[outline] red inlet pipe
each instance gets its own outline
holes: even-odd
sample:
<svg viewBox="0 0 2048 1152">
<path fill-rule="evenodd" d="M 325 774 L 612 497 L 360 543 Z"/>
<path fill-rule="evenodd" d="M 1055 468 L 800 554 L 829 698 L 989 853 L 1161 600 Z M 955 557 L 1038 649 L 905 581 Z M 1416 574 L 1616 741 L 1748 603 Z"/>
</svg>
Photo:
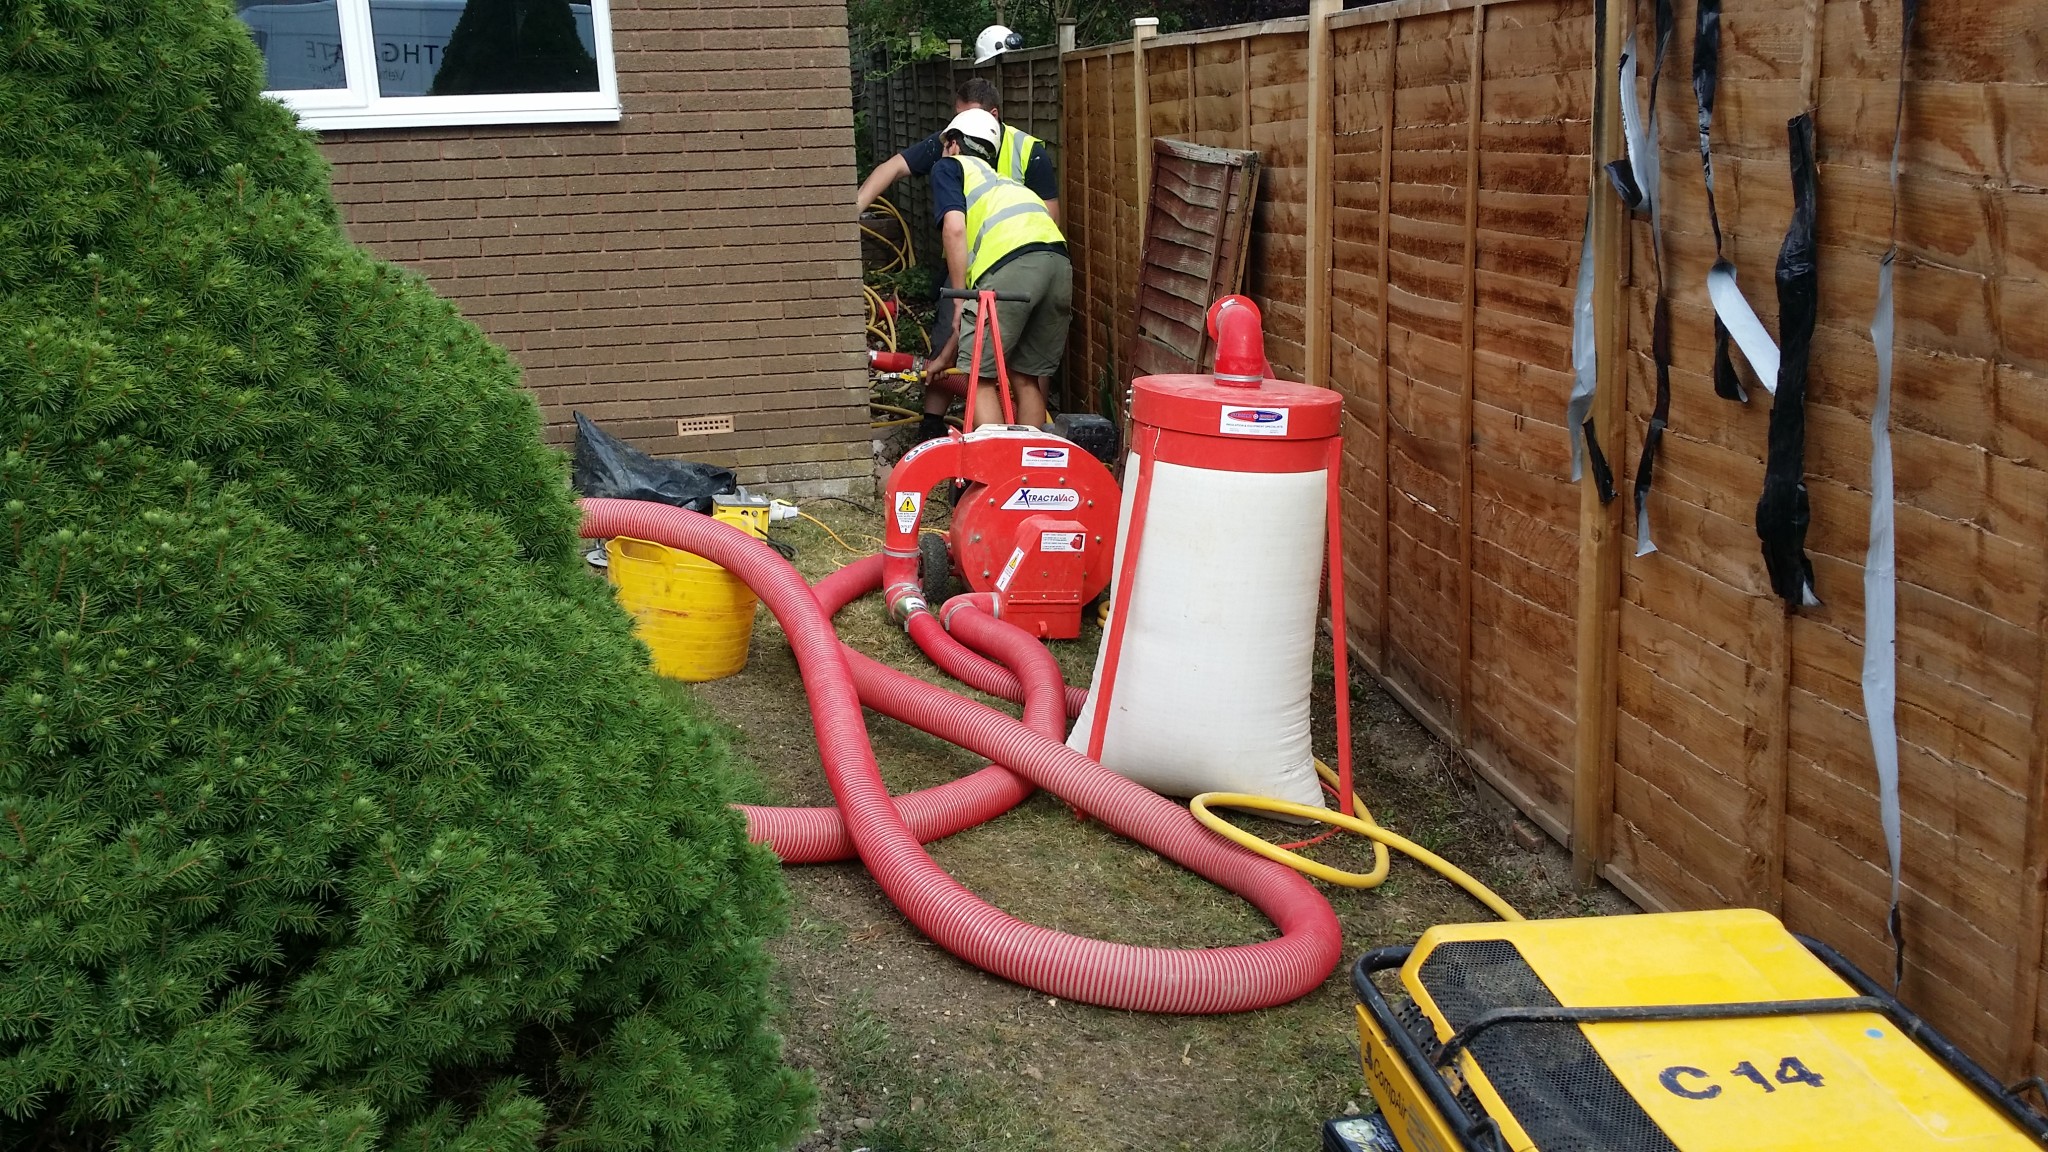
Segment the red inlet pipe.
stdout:
<svg viewBox="0 0 2048 1152">
<path fill-rule="evenodd" d="M 749 585 L 780 621 L 801 670 L 825 771 L 857 852 L 890 900 L 928 937 L 970 964 L 1050 995 L 1113 1008 L 1170 1013 L 1218 1013 L 1269 1007 L 1295 999 L 1320 985 L 1341 958 L 1340 929 L 1327 901 L 1298 873 L 1240 849 L 1203 829 L 1187 811 L 1004 714 L 869 660 L 839 643 L 818 597 L 791 566 L 764 543 L 707 517 L 648 502 L 587 499 L 582 533 L 587 537 L 634 536 L 690 551 L 726 568 Z M 1136 947 L 1073 936 L 1024 923 L 981 901 L 936 865 L 917 840 L 881 781 L 861 711 L 862 704 L 989 758 L 1094 817 L 1098 822 L 1248 899 L 1281 929 L 1279 939 L 1225 948 L 1182 950 Z M 964 610 L 955 620 L 1024 677 L 1046 683 L 1051 656 L 1022 630 Z"/>
<path fill-rule="evenodd" d="M 1262 318 L 1256 303 L 1243 295 L 1228 295 L 1217 300 L 1207 314 L 1207 331 L 1215 344 L 1213 376 L 1218 384 L 1236 387 L 1258 387 L 1272 372 L 1265 353 Z"/>
</svg>

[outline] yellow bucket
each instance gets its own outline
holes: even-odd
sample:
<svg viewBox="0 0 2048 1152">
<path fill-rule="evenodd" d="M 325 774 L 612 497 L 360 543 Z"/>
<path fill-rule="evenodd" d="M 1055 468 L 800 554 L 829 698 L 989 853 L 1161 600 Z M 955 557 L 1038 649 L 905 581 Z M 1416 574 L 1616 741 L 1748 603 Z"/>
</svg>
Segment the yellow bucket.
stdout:
<svg viewBox="0 0 2048 1152">
<path fill-rule="evenodd" d="M 722 568 L 696 555 L 644 540 L 616 536 L 606 543 L 608 570 L 621 604 L 636 620 L 636 632 L 651 651 L 655 670 L 662 676 L 696 683 L 737 674 L 746 664 L 757 599 L 744 583 Z"/>
</svg>

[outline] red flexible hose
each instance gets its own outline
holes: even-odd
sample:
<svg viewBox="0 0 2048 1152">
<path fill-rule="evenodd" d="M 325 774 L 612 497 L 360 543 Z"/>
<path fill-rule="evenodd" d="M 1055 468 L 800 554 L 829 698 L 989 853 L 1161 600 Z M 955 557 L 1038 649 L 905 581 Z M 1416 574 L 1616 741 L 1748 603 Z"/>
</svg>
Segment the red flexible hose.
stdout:
<svg viewBox="0 0 2048 1152">
<path fill-rule="evenodd" d="M 1174 1013 L 1212 1013 L 1257 1009 L 1291 1001 L 1320 985 L 1340 959 L 1341 931 L 1327 901 L 1297 872 L 1239 849 L 1202 828 L 1187 811 L 1012 718 L 863 657 L 839 644 L 818 598 L 795 570 L 764 544 L 727 525 L 678 509 L 646 502 L 585 499 L 584 536 L 633 536 L 688 550 L 728 569 L 752 587 L 781 623 L 802 673 L 825 770 L 859 855 L 891 901 L 926 935 L 958 957 L 997 975 L 1052 995 L 1113 1008 Z M 1282 931 L 1278 939 L 1225 948 L 1185 950 L 1134 947 L 1072 936 L 1024 923 L 982 902 L 931 861 L 882 783 L 861 714 L 861 703 L 990 758 L 1095 817 L 1099 822 L 1252 901 Z M 971 610 L 955 616 L 964 638 L 1002 654 L 1005 663 L 1044 682 L 1051 659 L 1040 644 L 1019 630 Z"/>
<path fill-rule="evenodd" d="M 1036 789 L 1026 780 L 995 764 L 963 778 L 896 796 L 897 810 L 920 843 L 930 843 L 988 821 L 1014 807 Z M 830 863 L 853 858 L 858 854 L 837 807 L 792 808 L 742 805 L 753 841 L 767 843 L 786 864 Z M 1018 676 L 952 638 L 931 613 L 917 613 L 908 622 L 909 635 L 949 675 L 1000 698 L 1023 702 L 1026 697 Z M 884 561 L 879 555 L 848 564 L 820 581 L 813 590 L 828 617 L 835 616 L 844 606 L 882 586 Z M 1035 730 L 1059 740 L 1064 734 L 1064 722 L 1085 701 L 1086 690 L 1064 685 L 1065 710 L 1061 716 L 1042 714 L 1027 706 L 1023 721 Z"/>
<path fill-rule="evenodd" d="M 895 796 L 895 807 L 918 842 L 929 843 L 985 822 L 1013 808 L 1036 790 L 1029 781 L 993 764 L 970 775 L 930 788 Z M 786 864 L 828 863 L 853 858 L 858 854 L 837 807 L 792 808 L 742 805 L 751 839 L 769 845 Z M 813 590 L 828 618 L 856 599 L 881 587 L 884 558 L 877 556 L 846 565 L 821 581 Z M 921 648 L 951 674 L 956 668 L 973 669 L 972 661 L 989 668 L 1000 668 L 952 639 L 929 613 L 918 613 L 910 619 L 910 632 Z M 1017 689 L 1017 699 L 1026 699 L 1024 723 L 1058 741 L 1063 735 L 1065 714 L 1054 710 L 1047 692 L 1027 700 L 1016 675 L 1003 672 Z"/>
</svg>

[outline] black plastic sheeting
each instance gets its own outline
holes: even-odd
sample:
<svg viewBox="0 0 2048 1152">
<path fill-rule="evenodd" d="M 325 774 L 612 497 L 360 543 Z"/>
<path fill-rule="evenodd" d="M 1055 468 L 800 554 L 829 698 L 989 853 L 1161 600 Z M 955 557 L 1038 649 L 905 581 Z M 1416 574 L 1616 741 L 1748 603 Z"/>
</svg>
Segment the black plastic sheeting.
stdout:
<svg viewBox="0 0 2048 1152">
<path fill-rule="evenodd" d="M 1693 59 L 1693 86 L 1698 106 L 1698 136 L 1705 181 L 1707 205 L 1716 248 L 1715 269 L 1733 268 L 1723 253 L 1724 241 L 1717 210 L 1711 152 L 1711 129 L 1717 90 L 1721 35 L 1721 0 L 1698 0 Z M 1713 377 L 1716 393 L 1723 398 L 1746 403 L 1748 398 L 1732 363 L 1729 347 L 1731 339 L 1727 326 L 1717 317 L 1715 323 L 1715 356 Z"/>
<path fill-rule="evenodd" d="M 1670 313 L 1663 257 L 1661 215 L 1653 200 L 1660 190 L 1643 188 L 1628 158 L 1609 164 L 1609 176 L 1622 200 L 1634 211 L 1652 211 L 1652 259 L 1657 282 L 1652 321 L 1652 354 L 1656 372 L 1655 404 L 1646 431 L 1633 494 L 1637 512 L 1638 556 L 1655 549 L 1650 540 L 1647 502 L 1653 483 L 1655 466 L 1663 434 L 1669 425 L 1671 398 L 1671 356 Z M 1658 93 L 1675 26 L 1672 0 L 1656 0 L 1654 7 L 1655 58 L 1648 89 L 1648 148 L 1659 148 L 1656 111 Z M 1633 91 L 1624 94 L 1625 99 L 1634 100 Z"/>
<path fill-rule="evenodd" d="M 699 463 L 654 458 L 609 435 L 580 412 L 574 414 L 577 430 L 572 466 L 572 486 L 583 496 L 653 501 L 703 513 L 712 511 L 712 497 L 737 491 L 736 475 L 729 470 Z"/>
<path fill-rule="evenodd" d="M 1817 179 L 1814 125 L 1810 111 L 1787 123 L 1795 211 L 1776 265 L 1782 357 L 1769 426 L 1765 481 L 1757 509 L 1757 530 L 1774 591 L 1793 608 L 1819 604 L 1813 588 L 1813 567 L 1803 548 L 1811 517 L 1809 497 L 1803 478 L 1805 416 L 1804 397 L 1812 339 L 1816 324 L 1818 273 L 1816 259 Z"/>
</svg>

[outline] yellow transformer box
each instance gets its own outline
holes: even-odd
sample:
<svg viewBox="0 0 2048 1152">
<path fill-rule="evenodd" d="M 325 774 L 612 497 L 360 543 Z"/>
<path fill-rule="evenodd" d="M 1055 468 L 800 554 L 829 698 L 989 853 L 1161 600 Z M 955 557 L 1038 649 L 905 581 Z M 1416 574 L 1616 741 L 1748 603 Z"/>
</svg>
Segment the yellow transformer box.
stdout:
<svg viewBox="0 0 2048 1152">
<path fill-rule="evenodd" d="M 1386 1128 L 1405 1152 L 2036 1152 L 2048 1143 L 2048 1122 L 1831 949 L 1790 933 L 1768 913 L 1735 910 L 1437 927 L 1413 946 L 1369 952 L 1354 968 L 1363 1067 Z M 1373 977 L 1397 970 L 1399 987 L 1390 998 Z"/>
</svg>

